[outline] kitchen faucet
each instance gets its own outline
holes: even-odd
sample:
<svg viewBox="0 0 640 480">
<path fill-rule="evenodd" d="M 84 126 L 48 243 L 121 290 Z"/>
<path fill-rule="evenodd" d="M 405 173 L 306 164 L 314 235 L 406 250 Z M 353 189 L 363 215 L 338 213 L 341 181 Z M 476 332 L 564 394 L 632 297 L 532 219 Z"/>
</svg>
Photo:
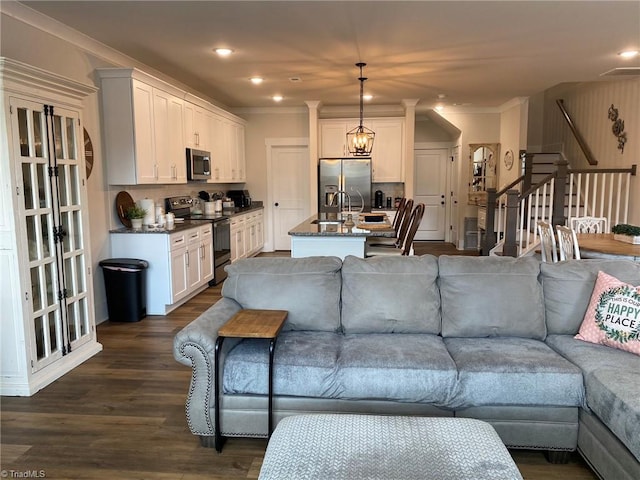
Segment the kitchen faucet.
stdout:
<svg viewBox="0 0 640 480">
<path fill-rule="evenodd" d="M 349 194 L 346 191 L 342 190 L 338 190 L 333 196 L 332 201 L 332 205 L 337 202 L 337 200 L 340 194 L 342 194 L 346 196 L 348 204 L 348 210 L 349 214 L 351 211 L 351 198 Z"/>
</svg>

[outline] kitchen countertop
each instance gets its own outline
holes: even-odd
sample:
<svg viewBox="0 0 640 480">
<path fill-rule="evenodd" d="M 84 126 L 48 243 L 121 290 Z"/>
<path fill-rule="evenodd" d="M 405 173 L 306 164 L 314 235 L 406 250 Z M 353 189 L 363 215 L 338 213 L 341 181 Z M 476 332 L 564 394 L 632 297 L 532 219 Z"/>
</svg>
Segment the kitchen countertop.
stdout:
<svg viewBox="0 0 640 480">
<path fill-rule="evenodd" d="M 396 236 L 396 233 L 392 226 L 382 229 L 371 224 L 372 228 L 368 229 L 362 224 L 357 223 L 358 213 L 352 214 L 357 226 L 351 227 L 347 227 L 342 224 L 323 224 L 311 223 L 315 220 L 327 220 L 336 219 L 336 214 L 326 214 L 320 213 L 310 217 L 287 233 L 292 236 L 298 236 L 317 237 L 321 236 L 342 237 L 367 237 L 371 236 L 380 237 L 388 237 L 392 238 Z"/>
<path fill-rule="evenodd" d="M 212 215 L 192 215 L 192 217 L 181 222 L 177 221 L 170 227 L 165 226 L 159 227 L 154 227 L 144 226 L 140 229 L 136 229 L 124 227 L 110 230 L 110 233 L 143 234 L 170 234 L 198 227 L 203 225 L 203 221 L 208 221 L 212 220 L 230 218 L 264 208 L 261 202 L 254 202 L 250 207 L 238 207 L 231 209 L 225 209 L 220 213 L 216 213 Z"/>
</svg>

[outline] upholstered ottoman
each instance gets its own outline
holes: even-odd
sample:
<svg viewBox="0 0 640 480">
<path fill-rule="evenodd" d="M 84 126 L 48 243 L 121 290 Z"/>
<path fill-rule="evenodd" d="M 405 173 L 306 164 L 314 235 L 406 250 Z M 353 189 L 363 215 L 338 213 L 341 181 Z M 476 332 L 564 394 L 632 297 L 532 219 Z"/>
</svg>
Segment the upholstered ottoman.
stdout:
<svg viewBox="0 0 640 480">
<path fill-rule="evenodd" d="M 259 480 L 303 480 L 307 479 L 328 480 L 357 479 L 402 480 L 466 480 L 498 479 L 503 480 L 523 480 L 508 451 L 491 425 L 478 420 L 462 418 L 440 418 L 336 414 L 290 416 L 280 421 L 268 444 L 260 474 Z"/>
</svg>

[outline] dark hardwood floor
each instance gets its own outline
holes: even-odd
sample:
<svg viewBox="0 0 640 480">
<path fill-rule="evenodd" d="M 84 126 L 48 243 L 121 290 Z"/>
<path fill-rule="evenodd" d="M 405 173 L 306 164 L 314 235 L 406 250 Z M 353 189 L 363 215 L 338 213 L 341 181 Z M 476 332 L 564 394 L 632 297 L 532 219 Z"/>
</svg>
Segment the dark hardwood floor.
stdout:
<svg viewBox="0 0 640 480">
<path fill-rule="evenodd" d="M 213 449 L 202 448 L 186 426 L 184 405 L 190 377 L 190 369 L 176 362 L 171 354 L 174 334 L 220 298 L 220 286 L 210 288 L 167 316 L 152 316 L 135 323 L 102 323 L 97 328 L 98 340 L 105 346 L 103 351 L 30 398 L 1 397 L 0 449 L 1 469 L 6 472 L 6 478 L 24 478 L 27 471 L 54 479 L 212 479 L 257 479 L 266 445 L 266 439 L 229 439 L 221 455 Z M 563 465 L 549 465 L 539 451 L 511 451 L 525 480 L 591 480 L 596 478 L 577 454 L 572 455 L 570 463 Z M 439 255 L 450 249 L 445 245 L 437 245 Z M 274 255 L 288 255 L 287 251 Z"/>
</svg>

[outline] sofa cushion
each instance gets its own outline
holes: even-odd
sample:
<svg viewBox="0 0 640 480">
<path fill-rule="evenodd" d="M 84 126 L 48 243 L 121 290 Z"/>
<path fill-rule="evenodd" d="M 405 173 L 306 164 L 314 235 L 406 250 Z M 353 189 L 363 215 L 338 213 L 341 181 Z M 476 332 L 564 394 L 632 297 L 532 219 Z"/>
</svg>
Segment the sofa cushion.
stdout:
<svg viewBox="0 0 640 480">
<path fill-rule="evenodd" d="M 277 340 L 274 356 L 274 394 L 296 396 L 336 398 L 339 392 L 335 380 L 335 367 L 343 336 L 341 333 L 289 331 L 280 334 Z M 247 339 L 240 343 L 228 353 L 224 365 L 223 392 L 233 394 L 253 394 L 268 395 L 268 383 L 269 341 L 261 339 Z"/>
<path fill-rule="evenodd" d="M 439 256 L 439 282 L 442 306 L 442 337 L 472 337 L 513 336 L 544 340 L 546 333 L 542 287 L 538 281 L 539 263 L 535 258 Z"/>
<path fill-rule="evenodd" d="M 543 342 L 532 339 L 505 337 L 500 338 L 445 338 L 444 342 L 458 369 L 458 383 L 455 397 L 450 405 L 455 408 L 493 405 L 546 406 L 582 406 L 584 401 L 583 379 L 581 370 L 554 351 Z"/>
<path fill-rule="evenodd" d="M 419 402 L 448 407 L 450 399 L 454 391 L 457 373 L 455 364 L 445 348 L 441 337 L 428 334 L 356 334 L 345 335 L 340 352 L 336 368 L 337 382 L 340 387 L 340 398 L 351 399 L 395 400 L 401 402 Z"/>
<path fill-rule="evenodd" d="M 640 462 L 640 371 L 633 371 L 626 369 L 599 368 L 587 375 L 585 379 L 587 395 L 587 403 L 589 407 L 600 419 L 627 447 Z"/>
<path fill-rule="evenodd" d="M 640 372 L 640 357 L 624 351 L 610 348 L 602 345 L 593 344 L 578 340 L 570 335 L 549 335 L 545 341 L 549 346 L 573 363 L 577 365 L 586 375 L 600 368 L 613 369 L 618 369 L 622 368 L 627 371 L 633 371 Z"/>
<path fill-rule="evenodd" d="M 245 309 L 272 309 L 287 310 L 289 313 L 283 330 L 339 331 L 340 327 L 341 260 L 337 257 L 275 258 L 253 258 L 240 260 L 225 268 L 228 274 L 222 289 L 223 296 L 234 299 Z"/>
<path fill-rule="evenodd" d="M 586 260 L 572 260 L 554 264 L 546 263 L 541 263 L 541 279 L 543 286 L 547 328 L 549 334 L 565 334 L 574 335 L 578 332 L 588 306 L 595 283 L 598 271 L 603 271 L 625 282 L 635 285 L 640 285 L 640 264 L 625 260 L 611 260 L 590 259 Z M 570 298 L 570 303 L 566 300 Z"/>
<path fill-rule="evenodd" d="M 430 255 L 419 257 L 376 257 L 365 259 L 349 256 L 344 259 L 342 270 L 342 325 L 345 333 L 424 333 L 439 334 L 441 322 L 440 315 L 440 295 L 436 282 L 438 274 L 437 258 Z"/>
<path fill-rule="evenodd" d="M 585 317 L 576 338 L 588 342 L 601 344 L 640 355 L 640 288 L 622 282 L 614 277 L 603 272 L 599 272 Z"/>
</svg>

